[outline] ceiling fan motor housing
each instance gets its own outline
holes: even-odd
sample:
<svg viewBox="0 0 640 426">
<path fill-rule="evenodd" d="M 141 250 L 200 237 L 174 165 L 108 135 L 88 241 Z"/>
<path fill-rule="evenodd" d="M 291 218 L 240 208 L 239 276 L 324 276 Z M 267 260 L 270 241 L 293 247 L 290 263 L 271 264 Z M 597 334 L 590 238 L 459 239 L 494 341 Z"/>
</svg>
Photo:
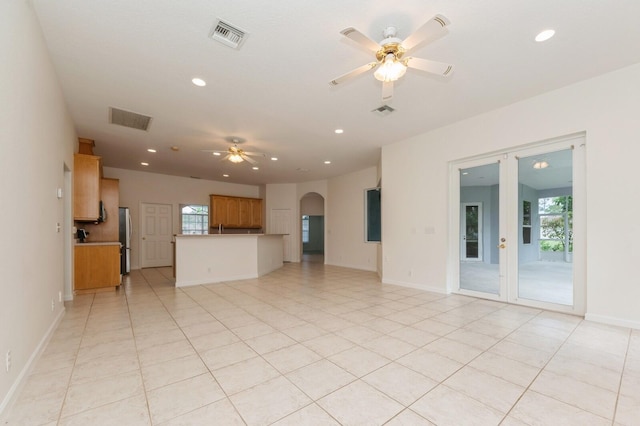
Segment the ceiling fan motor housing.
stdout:
<svg viewBox="0 0 640 426">
<path fill-rule="evenodd" d="M 396 41 L 387 42 L 382 45 L 381 49 L 376 52 L 376 58 L 379 63 L 383 63 L 385 59 L 389 54 L 393 54 L 396 60 L 400 60 L 404 54 L 405 50 L 402 46 L 400 40 Z"/>
</svg>

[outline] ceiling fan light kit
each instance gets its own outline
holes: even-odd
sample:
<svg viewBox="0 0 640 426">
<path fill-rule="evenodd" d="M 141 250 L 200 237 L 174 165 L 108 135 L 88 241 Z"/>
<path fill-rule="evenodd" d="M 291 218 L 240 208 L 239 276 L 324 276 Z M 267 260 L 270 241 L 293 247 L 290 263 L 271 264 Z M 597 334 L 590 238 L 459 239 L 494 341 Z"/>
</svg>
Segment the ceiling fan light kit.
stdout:
<svg viewBox="0 0 640 426">
<path fill-rule="evenodd" d="M 225 138 L 226 141 L 234 144 L 226 150 L 221 151 L 219 150 L 203 150 L 203 152 L 211 152 L 215 156 L 226 155 L 219 160 L 221 161 L 229 161 L 234 164 L 241 163 L 245 161 L 255 166 L 258 162 L 250 157 L 266 157 L 266 155 L 261 153 L 244 151 L 236 145 L 246 142 L 246 139 L 234 136 L 230 136 Z"/>
<path fill-rule="evenodd" d="M 385 58 L 382 65 L 378 67 L 374 73 L 374 77 L 378 80 L 384 82 L 390 82 L 395 81 L 402 77 L 406 72 L 407 66 L 399 61 L 393 53 L 389 53 Z"/>
<path fill-rule="evenodd" d="M 383 83 L 382 92 L 382 98 L 384 102 L 391 100 L 393 93 L 393 82 L 401 78 L 406 72 L 407 68 L 412 68 L 446 77 L 450 75 L 453 69 L 452 65 L 413 57 L 403 58 L 406 53 L 420 44 L 428 43 L 446 34 L 445 27 L 450 23 L 448 19 L 441 15 L 436 15 L 419 28 L 411 35 L 404 40 L 397 38 L 396 28 L 391 26 L 384 29 L 383 33 L 384 39 L 378 44 L 356 29 L 351 27 L 343 30 L 341 34 L 371 51 L 375 52 L 376 62 L 372 62 L 357 68 L 331 81 L 329 85 L 337 85 L 356 76 L 375 68 L 374 77 Z"/>
</svg>

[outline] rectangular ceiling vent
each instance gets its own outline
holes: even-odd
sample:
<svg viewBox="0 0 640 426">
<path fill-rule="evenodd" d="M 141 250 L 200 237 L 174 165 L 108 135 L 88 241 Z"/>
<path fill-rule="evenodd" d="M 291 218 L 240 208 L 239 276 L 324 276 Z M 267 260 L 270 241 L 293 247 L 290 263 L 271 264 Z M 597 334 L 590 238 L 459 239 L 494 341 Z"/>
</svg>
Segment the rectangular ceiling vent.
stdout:
<svg viewBox="0 0 640 426">
<path fill-rule="evenodd" d="M 141 130 L 147 131 L 151 122 L 152 117 L 132 112 L 119 109 L 118 108 L 110 107 L 110 123 Z"/>
<path fill-rule="evenodd" d="M 221 20 L 218 20 L 214 25 L 209 35 L 209 37 L 227 46 L 237 49 L 239 49 L 248 35 L 246 32 L 233 25 L 232 25 Z"/>
<path fill-rule="evenodd" d="M 373 112 L 380 116 L 386 116 L 390 114 L 396 110 L 388 105 L 383 105 L 371 111 Z"/>
</svg>

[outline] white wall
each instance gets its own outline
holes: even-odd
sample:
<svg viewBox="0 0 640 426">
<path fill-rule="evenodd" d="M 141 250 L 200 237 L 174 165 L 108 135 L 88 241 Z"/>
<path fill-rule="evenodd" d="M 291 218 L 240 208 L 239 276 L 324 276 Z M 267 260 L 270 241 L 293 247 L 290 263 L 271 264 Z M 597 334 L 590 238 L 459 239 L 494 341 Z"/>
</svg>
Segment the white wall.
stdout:
<svg viewBox="0 0 640 426">
<path fill-rule="evenodd" d="M 70 205 L 70 192 L 60 201 L 56 196 L 56 188 L 64 188 L 64 165 L 73 169 L 73 151 L 76 141 L 76 136 L 35 15 L 25 0 L 0 1 L 0 121 L 0 192 L 2 199 L 0 206 L 0 222 L 3 226 L 0 254 L 2 270 L 2 296 L 0 300 L 0 358 L 3 362 L 0 374 L 0 415 L 11 398 L 16 388 L 26 373 L 33 359 L 64 311 L 64 306 L 59 301 L 59 293 L 64 291 L 65 237 L 70 240 L 71 227 L 56 233 L 56 224 L 69 225 L 71 220 L 64 220 L 64 204 Z M 12 366 L 9 372 L 5 373 L 4 362 L 8 350 L 11 350 Z"/>
<path fill-rule="evenodd" d="M 637 164 L 640 157 L 640 65 L 635 65 L 447 126 L 383 148 L 382 155 L 382 199 L 384 282 L 403 283 L 446 292 L 448 240 L 448 162 L 454 160 L 580 132 L 586 132 L 587 250 L 587 318 L 595 320 L 640 328 L 640 292 L 635 264 L 640 256 L 640 225 L 637 220 L 640 203 L 637 193 Z M 426 227 L 433 227 L 434 234 L 423 232 Z"/>
<path fill-rule="evenodd" d="M 306 215 L 313 216 L 324 216 L 324 198 L 316 193 L 308 193 L 300 199 L 300 215 L 302 216 Z"/>
<path fill-rule="evenodd" d="M 378 174 L 377 167 L 371 167 L 360 171 L 330 179 L 328 182 L 327 213 L 325 221 L 326 236 L 325 243 L 325 264 L 349 267 L 364 270 L 377 271 L 377 250 L 379 243 L 365 243 L 364 226 L 365 219 L 364 204 L 365 200 L 364 189 L 376 187 Z M 383 192 L 382 196 L 383 200 L 385 196 Z"/>
<path fill-rule="evenodd" d="M 273 215 L 273 210 L 288 210 L 290 214 L 290 220 L 288 226 L 289 235 L 283 236 L 284 254 L 283 258 L 285 262 L 300 262 L 300 228 L 298 200 L 296 196 L 296 184 L 266 184 L 266 233 L 273 233 L 277 232 L 272 225 Z"/>
<path fill-rule="evenodd" d="M 213 194 L 260 198 L 260 187 L 256 185 L 246 185 L 165 175 L 121 169 L 105 167 L 103 176 L 120 180 L 120 206 L 129 207 L 133 225 L 131 257 L 131 269 L 139 269 L 140 218 L 139 213 L 141 203 L 172 204 L 172 213 L 173 233 L 180 233 L 180 204 L 198 204 L 209 205 L 209 195 Z"/>
</svg>

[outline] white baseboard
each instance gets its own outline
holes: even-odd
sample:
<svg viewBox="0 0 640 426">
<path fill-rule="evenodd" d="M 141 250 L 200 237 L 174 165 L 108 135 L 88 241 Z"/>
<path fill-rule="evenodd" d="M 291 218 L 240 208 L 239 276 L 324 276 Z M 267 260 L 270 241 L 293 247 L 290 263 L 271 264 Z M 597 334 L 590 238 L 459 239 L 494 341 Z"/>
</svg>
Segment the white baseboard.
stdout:
<svg viewBox="0 0 640 426">
<path fill-rule="evenodd" d="M 65 308 L 63 307 L 60 311 L 55 319 L 48 329 L 31 355 L 24 367 L 20 372 L 15 381 L 0 404 L 0 420 L 4 418 L 8 411 L 7 409 L 11 407 L 15 401 L 15 398 L 24 385 L 26 379 L 44 350 L 65 313 Z M 4 421 L 0 421 L 1 425 Z"/>
<path fill-rule="evenodd" d="M 225 282 L 236 281 L 241 280 L 258 278 L 258 273 L 251 273 L 253 274 L 229 275 L 231 276 L 218 277 L 214 279 L 203 279 L 183 281 L 176 281 L 175 286 L 178 287 L 183 287 L 199 285 L 214 284 Z"/>
<path fill-rule="evenodd" d="M 640 329 L 640 321 L 632 321 L 614 317 L 604 316 L 606 315 L 591 314 L 587 313 L 585 316 L 585 320 L 611 325 L 630 328 L 635 329 Z"/>
<path fill-rule="evenodd" d="M 381 281 L 385 284 L 397 285 L 399 286 L 422 290 L 442 294 L 449 294 L 445 289 L 438 287 L 418 284 L 406 282 L 395 280 L 384 279 Z"/>
<path fill-rule="evenodd" d="M 363 271 L 372 272 L 377 272 L 377 268 L 374 266 L 364 267 L 361 265 L 344 264 L 336 263 L 324 263 L 327 265 L 352 269 Z"/>
</svg>

